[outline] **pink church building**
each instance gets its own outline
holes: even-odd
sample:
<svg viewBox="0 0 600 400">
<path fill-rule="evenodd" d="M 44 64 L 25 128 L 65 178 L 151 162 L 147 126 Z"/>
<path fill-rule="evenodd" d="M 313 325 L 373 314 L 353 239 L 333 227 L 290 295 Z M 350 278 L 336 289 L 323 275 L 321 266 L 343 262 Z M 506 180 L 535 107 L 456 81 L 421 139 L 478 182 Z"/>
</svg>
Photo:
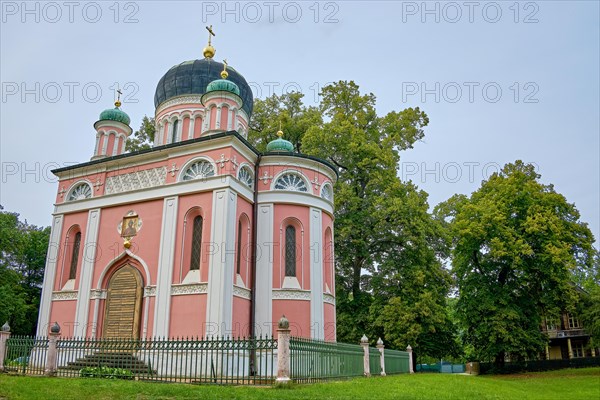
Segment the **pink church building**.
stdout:
<svg viewBox="0 0 600 400">
<path fill-rule="evenodd" d="M 114 108 L 103 111 L 95 125 L 95 149 L 90 161 L 52 171 L 59 179 L 39 315 L 38 335 L 46 335 L 51 323 L 59 322 L 64 336 L 148 338 L 217 335 L 244 336 L 275 333 L 277 321 L 285 313 L 294 335 L 335 341 L 335 314 L 333 224 L 333 186 L 337 177 L 335 168 L 326 161 L 294 152 L 293 144 L 280 137 L 269 143 L 266 152 L 260 153 L 247 140 L 253 105 L 253 93 L 243 76 L 230 67 L 213 59 L 215 49 L 208 43 L 203 59 L 183 62 L 169 69 L 159 82 L 155 93 L 155 141 L 151 149 L 125 153 L 125 144 L 131 134 L 130 119 L 117 100 Z"/>
</svg>

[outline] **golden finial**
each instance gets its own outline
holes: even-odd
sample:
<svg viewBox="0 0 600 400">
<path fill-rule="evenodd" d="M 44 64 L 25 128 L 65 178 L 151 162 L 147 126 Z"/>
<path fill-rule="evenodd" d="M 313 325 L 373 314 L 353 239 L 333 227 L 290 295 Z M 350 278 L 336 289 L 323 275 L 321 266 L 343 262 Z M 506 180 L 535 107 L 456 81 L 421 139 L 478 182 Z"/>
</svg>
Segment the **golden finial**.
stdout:
<svg viewBox="0 0 600 400">
<path fill-rule="evenodd" d="M 122 91 L 119 89 L 117 89 L 116 92 L 118 94 L 117 99 L 114 103 L 117 108 L 121 106 L 120 95 L 121 97 Z"/>
<path fill-rule="evenodd" d="M 227 67 L 228 66 L 227 61 L 225 58 L 223 61 L 224 66 L 223 70 L 220 75 L 222 79 L 227 79 L 228 76 Z"/>
<path fill-rule="evenodd" d="M 283 134 L 282 127 L 282 123 L 283 122 L 279 121 L 279 132 L 278 130 L 277 135 L 280 139 L 282 137 L 284 133 Z"/>
<path fill-rule="evenodd" d="M 207 31 L 209 32 L 208 39 L 208 44 L 203 50 L 203 54 L 205 58 L 213 58 L 216 52 L 215 48 L 211 45 L 211 42 L 212 36 L 216 36 L 212 29 L 212 25 L 208 26 L 206 26 Z"/>
</svg>

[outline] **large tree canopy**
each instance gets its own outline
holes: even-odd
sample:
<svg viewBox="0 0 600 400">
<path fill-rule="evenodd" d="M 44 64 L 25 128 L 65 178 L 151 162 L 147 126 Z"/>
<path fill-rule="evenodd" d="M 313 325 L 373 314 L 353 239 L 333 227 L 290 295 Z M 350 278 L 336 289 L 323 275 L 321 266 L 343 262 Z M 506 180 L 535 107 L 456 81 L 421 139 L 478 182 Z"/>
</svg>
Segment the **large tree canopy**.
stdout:
<svg viewBox="0 0 600 400">
<path fill-rule="evenodd" d="M 542 316 L 557 316 L 561 311 L 573 306 L 575 295 L 573 278 L 591 269 L 595 252 L 592 246 L 594 239 L 587 225 L 579 220 L 579 211 L 550 185 L 542 184 L 533 166 L 517 161 L 504 167 L 501 172 L 492 175 L 470 198 L 459 194 L 436 208 L 439 218 L 448 221 L 454 240 L 452 263 L 459 290 L 458 315 L 464 326 L 466 343 L 471 345 L 480 359 L 492 359 L 498 364 L 502 364 L 506 356 L 516 359 L 538 356 L 547 342 L 547 337 L 539 330 Z"/>
<path fill-rule="evenodd" d="M 17 334 L 35 334 L 45 264 L 50 232 L 50 227 L 40 228 L 19 220 L 18 214 L 0 211 L 0 324 L 8 321 L 12 331 Z"/>
<path fill-rule="evenodd" d="M 401 182 L 397 176 L 401 151 L 411 148 L 424 134 L 423 128 L 429 123 L 426 114 L 417 108 L 391 112 L 381 117 L 377 115 L 375 107 L 376 97 L 372 94 L 362 94 L 354 82 L 341 81 L 323 88 L 319 107 L 307 107 L 302 104 L 302 94 L 293 93 L 256 101 L 249 140 L 261 149 L 274 137 L 281 121 L 286 138 L 293 143 L 296 150 L 325 159 L 335 165 L 340 176 L 335 188 L 336 297 L 338 341 L 356 343 L 365 332 L 374 341 L 380 335 L 394 348 L 404 348 L 409 344 L 419 352 L 438 357 L 453 352 L 452 326 L 447 316 L 445 301 L 450 285 L 450 275 L 440 264 L 438 252 L 443 250 L 446 239 L 441 224 L 428 213 L 427 195 L 410 183 Z"/>
</svg>

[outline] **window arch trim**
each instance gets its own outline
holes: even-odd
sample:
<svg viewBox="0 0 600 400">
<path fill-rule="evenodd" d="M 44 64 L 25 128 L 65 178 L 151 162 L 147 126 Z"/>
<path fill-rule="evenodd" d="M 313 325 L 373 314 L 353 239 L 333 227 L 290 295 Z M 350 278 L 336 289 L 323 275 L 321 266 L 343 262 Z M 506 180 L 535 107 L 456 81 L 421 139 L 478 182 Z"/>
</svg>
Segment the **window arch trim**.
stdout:
<svg viewBox="0 0 600 400">
<path fill-rule="evenodd" d="M 312 188 L 309 181 L 303 173 L 299 171 L 295 170 L 288 170 L 290 169 L 282 171 L 274 177 L 271 186 L 271 190 L 276 190 L 290 192 L 304 193 L 313 194 Z M 304 184 L 306 191 L 298 190 L 282 189 L 278 189 L 277 186 L 280 179 L 287 175 L 291 175 L 296 177 L 300 179 Z"/>
<path fill-rule="evenodd" d="M 67 202 L 83 200 L 90 198 L 92 198 L 94 195 L 93 187 L 91 183 L 87 180 L 78 180 L 71 185 L 65 197 L 65 202 Z M 88 190 L 83 189 L 83 192 L 88 192 L 89 190 L 89 196 L 88 196 L 84 198 L 75 198 L 71 199 L 71 196 L 74 194 L 75 190 L 79 188 L 79 187 L 84 188 L 82 187 L 87 184 Z"/>
<path fill-rule="evenodd" d="M 178 182 L 182 182 L 191 181 L 198 179 L 205 179 L 211 177 L 216 176 L 218 170 L 216 165 L 214 161 L 210 158 L 205 156 L 196 157 L 188 161 L 181 169 L 180 173 L 178 177 Z M 202 178 L 184 179 L 189 168 L 193 165 L 201 162 L 205 162 L 209 164 L 212 168 L 212 175 L 208 175 Z"/>
</svg>

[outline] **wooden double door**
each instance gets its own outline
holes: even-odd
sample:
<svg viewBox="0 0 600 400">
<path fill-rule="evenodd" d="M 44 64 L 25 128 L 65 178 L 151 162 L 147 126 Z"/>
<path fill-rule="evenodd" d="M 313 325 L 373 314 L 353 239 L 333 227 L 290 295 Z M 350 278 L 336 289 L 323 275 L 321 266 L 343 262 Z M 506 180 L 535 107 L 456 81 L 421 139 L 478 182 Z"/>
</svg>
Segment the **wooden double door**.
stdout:
<svg viewBox="0 0 600 400">
<path fill-rule="evenodd" d="M 136 339 L 140 337 L 140 323 L 143 298 L 143 283 L 142 278 L 138 270 L 131 265 L 127 264 L 115 271 L 108 282 L 107 297 L 105 304 L 105 308 L 103 328 L 103 338 L 131 338 Z"/>
</svg>

